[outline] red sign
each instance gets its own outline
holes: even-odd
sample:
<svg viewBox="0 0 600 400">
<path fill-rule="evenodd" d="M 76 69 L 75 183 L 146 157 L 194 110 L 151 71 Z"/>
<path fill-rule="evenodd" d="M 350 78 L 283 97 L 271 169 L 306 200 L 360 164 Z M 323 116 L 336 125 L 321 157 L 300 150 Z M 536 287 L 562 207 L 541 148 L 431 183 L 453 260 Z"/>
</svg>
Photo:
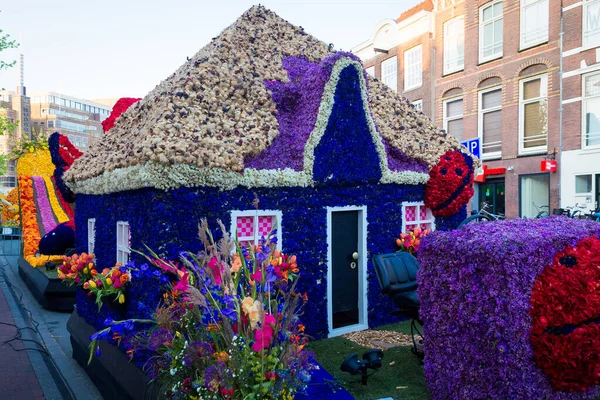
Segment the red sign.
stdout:
<svg viewBox="0 0 600 400">
<path fill-rule="evenodd" d="M 492 175 L 501 175 L 505 173 L 506 172 L 506 168 L 505 167 L 493 168 L 488 168 L 487 165 L 483 165 L 481 170 L 479 170 L 483 172 L 475 176 L 475 182 L 479 182 L 482 183 L 486 181 L 486 177 Z"/>
<path fill-rule="evenodd" d="M 556 172 L 557 168 L 557 164 L 556 160 L 542 160 L 541 163 L 541 171 L 544 172 Z"/>
</svg>

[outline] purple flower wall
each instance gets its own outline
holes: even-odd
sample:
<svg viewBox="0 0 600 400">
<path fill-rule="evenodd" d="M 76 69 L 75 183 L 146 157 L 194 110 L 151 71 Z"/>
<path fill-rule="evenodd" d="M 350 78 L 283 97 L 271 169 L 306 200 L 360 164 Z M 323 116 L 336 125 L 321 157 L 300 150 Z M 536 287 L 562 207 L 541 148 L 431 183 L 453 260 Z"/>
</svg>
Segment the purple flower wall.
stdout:
<svg viewBox="0 0 600 400">
<path fill-rule="evenodd" d="M 435 232 L 425 238 L 419 251 L 420 270 L 418 275 L 421 315 L 424 320 L 425 348 L 425 374 L 433 399 L 592 399 L 600 396 L 600 388 L 596 387 L 584 394 L 557 392 L 552 389 L 547 378 L 534 362 L 530 339 L 531 319 L 529 315 L 531 293 L 535 280 L 545 267 L 552 264 L 554 256 L 568 245 L 574 245 L 583 238 L 593 235 L 600 236 L 600 224 L 590 221 L 568 219 L 564 217 L 551 217 L 546 219 L 501 221 L 468 225 L 461 229 L 448 232 Z"/>
</svg>

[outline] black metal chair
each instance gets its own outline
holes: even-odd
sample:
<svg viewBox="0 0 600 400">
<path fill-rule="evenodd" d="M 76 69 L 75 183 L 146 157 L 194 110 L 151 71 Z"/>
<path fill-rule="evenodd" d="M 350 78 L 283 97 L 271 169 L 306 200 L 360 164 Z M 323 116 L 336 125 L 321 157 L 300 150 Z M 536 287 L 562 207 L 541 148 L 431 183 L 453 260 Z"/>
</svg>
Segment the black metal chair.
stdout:
<svg viewBox="0 0 600 400">
<path fill-rule="evenodd" d="M 411 326 L 411 332 L 413 340 L 413 351 L 421 360 L 424 355 L 422 349 L 422 334 L 416 323 L 422 327 L 422 322 L 419 316 L 420 302 L 416 292 L 418 285 L 416 276 L 419 269 L 420 265 L 416 258 L 409 253 L 405 252 L 392 253 L 376 255 L 373 258 L 373 263 L 383 294 L 388 296 L 396 308 L 393 312 L 394 315 L 403 315 L 412 319 Z M 420 336 L 420 340 L 415 339 L 415 335 Z"/>
</svg>

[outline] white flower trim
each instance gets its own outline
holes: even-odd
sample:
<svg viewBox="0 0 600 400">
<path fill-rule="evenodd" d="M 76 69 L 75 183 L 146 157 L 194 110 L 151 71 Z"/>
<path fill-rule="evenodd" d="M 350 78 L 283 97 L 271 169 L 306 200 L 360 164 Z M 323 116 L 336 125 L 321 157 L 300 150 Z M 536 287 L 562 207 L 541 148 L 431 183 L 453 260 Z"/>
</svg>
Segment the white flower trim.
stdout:
<svg viewBox="0 0 600 400">
<path fill-rule="evenodd" d="M 174 189 L 180 187 L 217 187 L 223 190 L 230 190 L 238 186 L 250 188 L 263 187 L 314 187 L 316 182 L 303 171 L 299 172 L 288 168 L 281 170 L 266 170 L 246 169 L 243 174 L 215 168 L 200 168 L 183 164 L 166 165 L 150 162 L 144 165 L 138 165 L 104 172 L 102 175 L 82 181 L 67 183 L 74 193 L 99 195 L 138 189 L 149 187 L 165 190 Z M 429 178 L 428 174 L 409 171 L 395 172 L 385 171 L 380 183 L 409 184 L 413 185 L 426 183 Z"/>
<path fill-rule="evenodd" d="M 230 190 L 238 186 L 250 188 L 261 187 L 311 187 L 316 185 L 313 179 L 314 159 L 314 152 L 325 132 L 333 108 L 335 92 L 342 70 L 350 65 L 356 68 L 359 77 L 363 107 L 370 134 L 377 152 L 382 173 L 380 184 L 425 184 L 430 177 L 427 173 L 408 171 L 391 171 L 388 167 L 386 150 L 369 111 L 366 83 L 361 64 L 349 58 L 341 58 L 335 63 L 329 80 L 325 86 L 315 126 L 306 143 L 304 153 L 304 171 L 296 171 L 289 168 L 270 170 L 245 169 L 243 174 L 218 168 L 205 168 L 184 164 L 167 165 L 154 162 L 122 168 L 111 171 L 105 171 L 102 175 L 85 180 L 69 183 L 69 187 L 76 193 L 87 194 L 105 194 L 149 187 L 166 190 L 182 187 L 217 187 L 223 190 Z"/>
<path fill-rule="evenodd" d="M 316 123 L 314 128 L 309 137 L 305 146 L 304 155 L 304 171 L 308 174 L 313 175 L 314 163 L 315 159 L 314 152 L 321 140 L 328 125 L 334 103 L 335 92 L 339 81 L 341 72 L 348 66 L 353 66 L 358 73 L 363 107 L 370 134 L 378 154 L 382 177 L 380 183 L 400 183 L 398 180 L 405 184 L 406 175 L 397 175 L 406 173 L 413 176 L 410 171 L 405 171 L 398 173 L 389 170 L 386 151 L 381 137 L 377 131 L 369 109 L 366 82 L 363 71 L 362 65 L 357 61 L 347 58 L 340 58 L 333 67 L 330 78 L 325 86 L 319 109 Z M 425 183 L 419 178 L 417 183 Z M 417 179 L 413 177 L 409 179 Z"/>
</svg>

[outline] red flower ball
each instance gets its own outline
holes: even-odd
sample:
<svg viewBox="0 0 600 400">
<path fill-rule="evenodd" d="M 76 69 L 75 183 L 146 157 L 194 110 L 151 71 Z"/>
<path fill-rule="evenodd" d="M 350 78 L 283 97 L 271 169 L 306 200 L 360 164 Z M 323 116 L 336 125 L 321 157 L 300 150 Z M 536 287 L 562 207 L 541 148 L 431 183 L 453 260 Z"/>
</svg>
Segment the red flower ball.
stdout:
<svg viewBox="0 0 600 400">
<path fill-rule="evenodd" d="M 103 130 L 106 134 L 114 125 L 116 119 L 132 105 L 142 98 L 120 98 L 114 105 L 110 115 L 102 122 Z"/>
<path fill-rule="evenodd" d="M 574 248 L 570 246 L 556 256 L 552 265 L 547 267 L 538 277 L 533 287 L 530 313 L 532 320 L 531 341 L 536 363 L 550 379 L 551 384 L 555 389 L 569 392 L 584 391 L 590 387 L 600 384 L 600 239 L 593 237 L 582 239 Z"/>
<path fill-rule="evenodd" d="M 473 168 L 473 160 L 469 155 L 456 151 L 448 151 L 441 157 L 439 162 L 430 172 L 430 178 L 425 187 L 425 205 L 431 209 L 434 216 L 443 217 L 451 216 L 457 213 L 461 207 L 467 203 L 474 193 L 473 186 L 474 179 Z"/>
</svg>

